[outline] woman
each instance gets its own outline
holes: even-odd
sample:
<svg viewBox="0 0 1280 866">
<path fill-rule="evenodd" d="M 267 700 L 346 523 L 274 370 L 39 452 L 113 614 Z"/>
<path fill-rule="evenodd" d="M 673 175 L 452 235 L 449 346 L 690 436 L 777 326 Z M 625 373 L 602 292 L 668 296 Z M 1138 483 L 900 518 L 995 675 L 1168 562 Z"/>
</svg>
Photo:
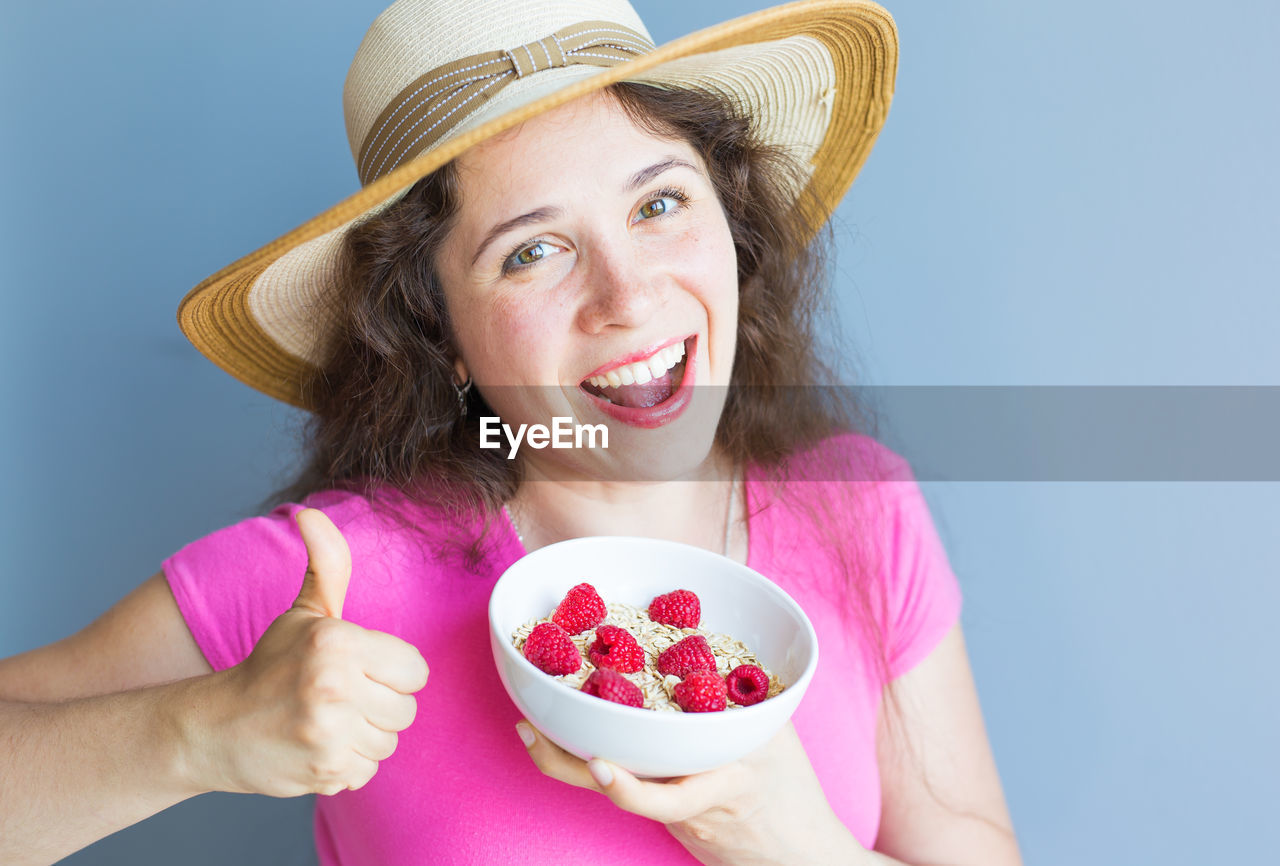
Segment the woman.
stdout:
<svg viewBox="0 0 1280 866">
<path fill-rule="evenodd" d="M 894 59 L 893 25 L 877 6 L 821 3 L 778 8 L 653 50 L 631 8 L 619 2 L 475 5 L 401 0 L 376 21 L 347 78 L 348 127 L 364 188 L 357 196 L 206 281 L 183 304 L 184 331 L 213 359 L 256 388 L 314 410 L 313 463 L 292 491 L 301 500 L 193 543 L 83 634 L 0 665 L 0 696 L 31 703 L 0 703 L 0 731 L 25 734 L 5 775 L 33 810 L 1 827 L 4 861 L 45 862 L 194 794 L 218 789 L 288 796 L 317 791 L 317 846 L 323 862 L 556 862 L 571 857 L 650 863 L 1019 862 L 957 625 L 959 599 L 920 495 L 899 461 L 861 437 L 840 436 L 842 413 L 812 396 L 822 368 L 808 328 L 818 267 L 809 240 L 859 167 L 887 109 Z M 793 721 L 766 748 L 731 766 L 682 779 L 644 782 L 605 762 L 569 757 L 521 720 L 499 687 L 488 655 L 483 606 L 495 576 L 525 551 L 573 536 L 640 534 L 705 546 L 764 571 L 799 598 L 818 628 L 825 664 Z M 482 448 L 483 417 L 515 427 L 563 418 L 609 426 L 608 449 Z"/>
</svg>

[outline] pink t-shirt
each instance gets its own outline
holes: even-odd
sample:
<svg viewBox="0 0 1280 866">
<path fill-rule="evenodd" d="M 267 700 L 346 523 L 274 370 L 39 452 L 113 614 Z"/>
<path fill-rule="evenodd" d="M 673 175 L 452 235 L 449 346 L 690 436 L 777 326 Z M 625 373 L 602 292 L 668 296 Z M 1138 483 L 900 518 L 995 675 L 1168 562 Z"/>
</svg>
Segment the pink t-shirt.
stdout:
<svg viewBox="0 0 1280 866">
<path fill-rule="evenodd" d="M 352 550 L 353 572 L 343 617 L 361 626 L 395 635 L 418 647 L 432 670 L 414 723 L 400 735 L 398 748 L 363 789 L 316 798 L 315 831 L 319 860 L 325 866 L 595 862 L 618 864 L 692 864 L 698 862 L 658 823 L 621 811 L 603 796 L 541 775 L 513 730 L 521 716 L 499 682 L 488 643 L 487 600 L 494 582 L 524 551 L 509 524 L 497 523 L 476 562 L 440 538 L 427 544 L 353 494 L 328 492 L 309 497 L 307 505 L 321 508 L 342 531 Z M 746 475 L 750 566 L 773 580 L 801 604 L 816 628 L 821 650 L 818 671 L 792 720 L 834 811 L 864 846 L 873 847 L 881 813 L 875 746 L 876 720 L 884 683 L 866 630 L 838 611 L 843 574 L 831 544 L 818 537 L 809 504 L 831 509 L 849 544 L 879 554 L 871 579 L 871 609 L 886 642 L 889 678 L 899 676 L 927 656 L 959 618 L 961 595 L 923 499 L 904 461 L 862 436 L 833 438 L 819 448 L 874 448 L 892 480 L 871 483 L 797 482 L 781 496 L 751 471 Z M 292 604 L 301 584 L 307 556 L 292 516 L 303 506 L 291 504 L 216 532 L 189 545 L 165 561 L 163 567 L 184 619 L 213 669 L 222 670 L 243 661 L 272 621 Z M 438 512 L 421 505 L 411 517 L 430 530 L 442 523 Z M 855 491 L 860 501 L 878 501 L 877 509 L 846 508 L 838 491 Z M 451 537 L 474 537 L 476 529 L 454 528 Z"/>
</svg>

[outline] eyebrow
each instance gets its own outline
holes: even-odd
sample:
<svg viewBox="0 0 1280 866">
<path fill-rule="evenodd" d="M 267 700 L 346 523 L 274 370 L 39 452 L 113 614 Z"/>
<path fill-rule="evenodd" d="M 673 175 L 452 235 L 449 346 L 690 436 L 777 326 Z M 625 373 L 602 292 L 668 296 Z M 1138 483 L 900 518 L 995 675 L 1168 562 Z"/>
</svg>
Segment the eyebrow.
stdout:
<svg viewBox="0 0 1280 866">
<path fill-rule="evenodd" d="M 551 206 L 545 206 L 512 218 L 496 225 L 489 230 L 477 248 L 472 260 L 472 267 L 476 264 L 489 245 L 502 235 L 519 228 L 552 220 L 563 215 L 563 209 Z M 640 170 L 630 177 L 623 189 L 624 192 L 634 192 L 649 182 L 672 168 L 681 167 L 687 168 L 701 175 L 705 174 L 700 169 L 686 160 L 676 157 L 671 157 Z"/>
<path fill-rule="evenodd" d="M 701 175 L 702 171 L 692 164 L 685 160 L 677 157 L 670 157 L 661 162 L 656 163 L 635 173 L 630 179 L 623 191 L 634 192 L 658 176 L 675 167 L 685 167 Z"/>
<path fill-rule="evenodd" d="M 506 233 L 528 225 L 545 222 L 563 215 L 563 210 L 557 207 L 545 206 L 505 221 L 491 228 L 477 248 L 472 260 L 472 267 L 476 264 L 487 247 L 496 239 Z"/>
</svg>

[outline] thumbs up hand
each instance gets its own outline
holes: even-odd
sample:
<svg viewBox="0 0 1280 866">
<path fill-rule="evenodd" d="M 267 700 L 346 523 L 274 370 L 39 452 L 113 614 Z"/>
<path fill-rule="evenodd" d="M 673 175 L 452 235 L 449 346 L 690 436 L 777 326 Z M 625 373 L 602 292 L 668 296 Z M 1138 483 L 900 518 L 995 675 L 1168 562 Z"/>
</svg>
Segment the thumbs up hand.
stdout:
<svg viewBox="0 0 1280 866">
<path fill-rule="evenodd" d="M 291 609 L 309 610 L 319 615 L 340 619 L 351 574 L 350 550 L 343 536 L 324 513 L 316 509 L 302 509 L 295 518 L 308 553 L 308 563 L 301 589 Z"/>
<path fill-rule="evenodd" d="M 331 794 L 364 786 L 398 745 L 398 732 L 412 724 L 418 705 L 413 695 L 425 686 L 428 675 L 427 663 L 414 646 L 390 634 L 368 630 L 340 619 L 351 573 L 351 553 L 341 533 L 321 511 L 305 508 L 296 518 L 309 557 L 297 600 L 271 624 L 244 663 L 213 676 L 220 679 L 203 732 L 208 766 L 202 769 L 210 789 L 288 797 L 311 793 Z"/>
</svg>

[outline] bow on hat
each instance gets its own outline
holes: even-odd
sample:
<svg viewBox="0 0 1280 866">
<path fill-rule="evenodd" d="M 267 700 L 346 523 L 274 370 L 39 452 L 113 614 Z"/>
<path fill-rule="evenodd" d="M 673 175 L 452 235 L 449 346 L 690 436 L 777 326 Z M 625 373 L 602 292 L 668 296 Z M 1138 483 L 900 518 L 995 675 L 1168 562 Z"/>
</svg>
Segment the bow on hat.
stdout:
<svg viewBox="0 0 1280 866">
<path fill-rule="evenodd" d="M 513 48 L 472 55 L 434 68 L 407 85 L 375 120 L 361 147 L 358 158 L 358 172 L 362 184 L 367 185 L 433 145 L 460 121 L 510 83 L 538 71 L 578 64 L 605 67 L 614 66 L 654 49 L 653 43 L 642 33 L 612 22 L 590 21 L 570 25 L 538 40 Z"/>
</svg>

